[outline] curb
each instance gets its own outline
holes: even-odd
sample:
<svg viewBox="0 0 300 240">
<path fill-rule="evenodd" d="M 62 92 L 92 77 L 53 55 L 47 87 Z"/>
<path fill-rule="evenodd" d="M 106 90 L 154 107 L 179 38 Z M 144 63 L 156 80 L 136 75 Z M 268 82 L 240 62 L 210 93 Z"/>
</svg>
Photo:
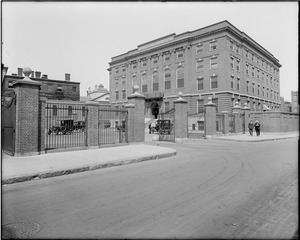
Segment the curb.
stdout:
<svg viewBox="0 0 300 240">
<path fill-rule="evenodd" d="M 269 141 L 282 140 L 286 139 L 299 138 L 297 137 L 284 137 L 280 138 L 276 138 L 268 139 L 252 140 L 245 140 L 231 139 L 227 139 L 213 138 L 210 140 L 215 140 L 228 141 L 243 142 L 260 142 Z"/>
<path fill-rule="evenodd" d="M 62 170 L 47 172 L 32 174 L 25 176 L 13 177 L 5 179 L 2 180 L 1 185 L 5 185 L 10 184 L 23 182 L 48 178 L 65 175 L 83 172 L 88 171 L 98 170 L 99 169 L 112 167 L 125 165 L 142 162 L 152 160 L 170 157 L 176 155 L 178 151 L 172 151 L 174 152 L 143 157 L 139 157 L 131 159 L 121 160 L 113 162 L 109 162 L 105 163 L 97 164 L 70 169 Z"/>
</svg>

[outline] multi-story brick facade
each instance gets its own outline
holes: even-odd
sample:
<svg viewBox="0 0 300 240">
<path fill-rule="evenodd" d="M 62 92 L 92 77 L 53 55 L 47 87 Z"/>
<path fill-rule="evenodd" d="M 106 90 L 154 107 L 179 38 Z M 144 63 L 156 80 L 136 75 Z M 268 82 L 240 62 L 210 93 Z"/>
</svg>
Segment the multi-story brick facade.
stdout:
<svg viewBox="0 0 300 240">
<path fill-rule="evenodd" d="M 40 97 L 45 97 L 48 99 L 64 100 L 68 100 L 79 101 L 80 99 L 80 82 L 72 82 L 70 79 L 70 74 L 66 73 L 64 81 L 58 80 L 48 79 L 48 76 L 44 74 L 42 76 L 41 72 L 35 71 L 37 72 L 32 72 L 30 78 L 35 81 L 39 82 L 41 84 L 40 93 Z M 23 69 L 18 67 L 18 73 L 10 75 L 3 74 L 2 83 L 2 92 L 11 91 L 13 82 L 24 78 L 23 73 Z M 6 70 L 7 72 L 7 67 Z"/>
<path fill-rule="evenodd" d="M 121 105 L 127 102 L 127 96 L 133 93 L 133 86 L 138 84 L 140 93 L 146 96 L 146 115 L 150 117 L 155 116 L 158 111 L 166 111 L 174 107 L 173 102 L 177 97 L 178 92 L 183 92 L 183 98 L 188 101 L 188 111 L 190 115 L 203 111 L 203 107 L 209 97 L 213 97 L 213 103 L 217 103 L 217 111 L 230 111 L 237 101 L 243 106 L 245 102 L 253 110 L 262 110 L 264 104 L 273 110 L 279 110 L 280 102 L 280 94 L 279 61 L 269 52 L 248 36 L 236 28 L 227 21 L 224 21 L 207 27 L 177 35 L 173 34 L 139 45 L 137 49 L 132 50 L 118 56 L 112 57 L 109 68 L 110 76 L 110 99 L 112 104 Z"/>
</svg>

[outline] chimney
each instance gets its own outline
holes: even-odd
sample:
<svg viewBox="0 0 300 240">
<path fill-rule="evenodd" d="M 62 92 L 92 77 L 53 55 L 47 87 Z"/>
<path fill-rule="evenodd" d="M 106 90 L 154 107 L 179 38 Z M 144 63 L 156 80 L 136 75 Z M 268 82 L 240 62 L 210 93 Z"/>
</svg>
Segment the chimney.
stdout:
<svg viewBox="0 0 300 240">
<path fill-rule="evenodd" d="M 41 72 L 37 71 L 35 73 L 35 77 L 38 78 L 42 77 L 41 76 Z"/>
<path fill-rule="evenodd" d="M 48 76 L 44 74 L 42 75 L 42 79 L 48 79 Z"/>
<path fill-rule="evenodd" d="M 65 81 L 70 81 L 70 74 L 69 73 L 65 73 Z"/>
<path fill-rule="evenodd" d="M 18 76 L 22 77 L 23 69 L 22 68 L 18 68 Z"/>
</svg>

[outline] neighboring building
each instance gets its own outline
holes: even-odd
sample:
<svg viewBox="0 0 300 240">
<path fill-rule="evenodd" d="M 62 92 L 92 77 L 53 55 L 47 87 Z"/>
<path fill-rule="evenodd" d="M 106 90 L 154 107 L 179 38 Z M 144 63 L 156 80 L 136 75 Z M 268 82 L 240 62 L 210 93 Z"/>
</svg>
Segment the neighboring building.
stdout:
<svg viewBox="0 0 300 240">
<path fill-rule="evenodd" d="M 80 99 L 82 101 L 94 101 L 104 103 L 109 103 L 110 99 L 109 98 L 109 92 L 101 83 L 99 86 L 95 85 L 95 87 L 93 91 L 91 91 L 91 88 L 88 88 L 87 94 L 86 98 L 85 96 L 81 96 Z"/>
<path fill-rule="evenodd" d="M 299 108 L 298 95 L 298 91 L 291 91 L 291 104 L 292 112 L 299 113 Z"/>
<path fill-rule="evenodd" d="M 278 60 L 269 52 L 244 33 L 239 30 L 227 21 L 222 22 L 200 29 L 179 34 L 174 33 L 140 45 L 135 49 L 112 58 L 109 64 L 110 82 L 110 99 L 112 104 L 121 105 L 127 102 L 127 96 L 133 93 L 133 86 L 138 84 L 140 93 L 146 96 L 146 117 L 153 117 L 158 112 L 163 112 L 173 108 L 173 101 L 177 98 L 178 92 L 182 92 L 184 97 L 188 102 L 188 114 L 202 113 L 204 104 L 208 102 L 208 97 L 212 97 L 217 106 L 217 111 L 231 110 L 237 100 L 243 107 L 245 102 L 253 110 L 263 110 L 263 105 L 267 106 L 272 110 L 279 110 L 280 104 L 280 78 L 279 70 L 281 66 Z"/>
<path fill-rule="evenodd" d="M 284 103 L 284 112 L 292 112 L 292 107 L 291 103 L 292 102 L 286 101 Z"/>
<path fill-rule="evenodd" d="M 36 72 L 33 71 L 30 77 L 33 80 L 41 83 L 40 94 L 41 97 L 46 97 L 47 99 L 62 100 L 66 100 L 79 101 L 80 97 L 79 92 L 80 94 L 80 82 L 71 82 L 70 78 L 70 74 L 66 73 L 64 81 L 58 80 L 48 79 L 48 76 L 44 74 L 42 76 L 41 72 L 36 71 Z M 2 79 L 2 92 L 7 91 L 11 91 L 13 82 L 17 80 L 20 80 L 24 78 L 22 68 L 18 68 L 18 73 L 16 74 L 7 75 L 7 67 L 5 70 L 3 66 L 2 71 L 3 78 Z"/>
</svg>

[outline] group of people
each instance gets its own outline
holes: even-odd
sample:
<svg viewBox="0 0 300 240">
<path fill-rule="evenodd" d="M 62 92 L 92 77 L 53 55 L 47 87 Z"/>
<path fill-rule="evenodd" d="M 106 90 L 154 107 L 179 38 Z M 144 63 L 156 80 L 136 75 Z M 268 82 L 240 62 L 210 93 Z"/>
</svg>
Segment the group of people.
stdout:
<svg viewBox="0 0 300 240">
<path fill-rule="evenodd" d="M 258 136 L 260 136 L 260 124 L 258 120 L 255 121 L 255 123 L 253 123 L 252 119 L 251 119 L 248 125 L 249 132 L 252 137 L 253 135 L 253 129 L 255 129 L 257 137 Z"/>
</svg>

